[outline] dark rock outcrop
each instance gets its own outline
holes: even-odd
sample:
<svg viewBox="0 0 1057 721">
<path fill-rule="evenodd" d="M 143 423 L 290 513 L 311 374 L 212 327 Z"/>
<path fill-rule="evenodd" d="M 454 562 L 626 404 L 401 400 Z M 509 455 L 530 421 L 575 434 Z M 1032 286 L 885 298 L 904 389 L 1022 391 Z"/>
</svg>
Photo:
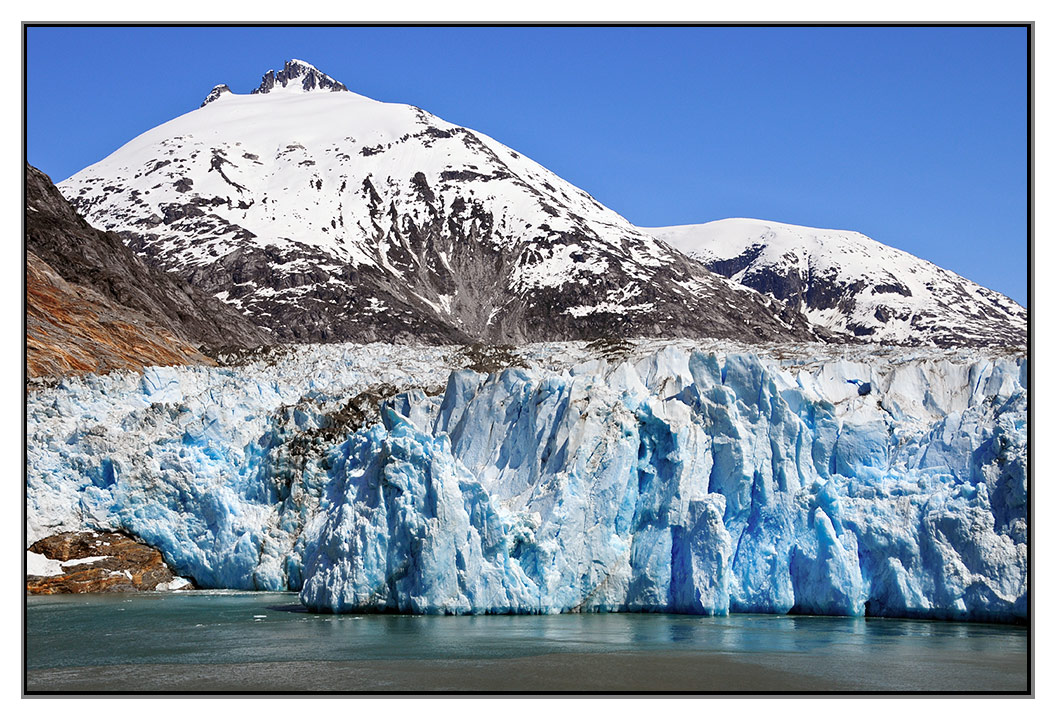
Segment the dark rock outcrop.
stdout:
<svg viewBox="0 0 1057 721">
<path fill-rule="evenodd" d="M 298 60 L 294 59 L 286 62 L 283 69 L 277 73 L 273 70 L 269 70 L 262 78 L 261 84 L 251 94 L 264 94 L 269 92 L 277 86 L 284 87 L 297 82 L 304 91 L 320 90 L 335 91 L 348 91 L 347 87 L 309 64 Z"/>
<path fill-rule="evenodd" d="M 224 94 L 229 94 L 232 92 L 227 84 L 222 84 L 215 86 L 202 103 L 200 107 L 202 107 L 216 100 Z"/>
</svg>

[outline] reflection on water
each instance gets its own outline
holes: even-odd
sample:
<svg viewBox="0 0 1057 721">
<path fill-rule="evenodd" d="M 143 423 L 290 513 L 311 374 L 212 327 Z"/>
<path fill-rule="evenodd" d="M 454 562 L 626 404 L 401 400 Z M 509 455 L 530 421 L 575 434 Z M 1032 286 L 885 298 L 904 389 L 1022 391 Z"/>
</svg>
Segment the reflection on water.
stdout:
<svg viewBox="0 0 1057 721">
<path fill-rule="evenodd" d="M 618 659 L 634 656 L 642 683 L 648 685 L 650 663 L 667 668 L 678 659 L 677 669 L 699 664 L 706 675 L 718 668 L 729 674 L 744 664 L 746 679 L 763 669 L 789 676 L 785 683 L 818 683 L 818 688 L 928 690 L 961 688 L 1023 691 L 1026 687 L 1027 635 L 1024 628 L 997 625 L 880 619 L 763 615 L 704 617 L 657 614 L 574 614 L 555 616 L 489 616 L 461 617 L 315 614 L 298 605 L 295 594 L 190 592 L 181 594 L 38 597 L 27 598 L 27 668 L 32 671 L 74 669 L 105 666 L 175 664 L 188 668 L 203 664 L 268 664 L 343 663 L 342 669 L 380 668 L 382 663 L 464 664 L 478 672 L 489 665 L 523 663 L 526 658 L 546 656 L 568 664 L 605 660 L 608 668 L 619 669 Z"/>
</svg>

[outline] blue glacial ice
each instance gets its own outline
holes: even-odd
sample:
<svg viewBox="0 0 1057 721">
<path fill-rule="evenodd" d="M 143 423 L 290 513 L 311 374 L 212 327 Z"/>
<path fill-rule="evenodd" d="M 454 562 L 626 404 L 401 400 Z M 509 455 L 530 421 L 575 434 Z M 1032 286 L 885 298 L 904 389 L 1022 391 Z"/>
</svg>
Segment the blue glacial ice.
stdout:
<svg viewBox="0 0 1057 721">
<path fill-rule="evenodd" d="M 306 607 L 331 611 L 387 610 L 426 613 L 547 613 L 577 611 L 762 612 L 1010 620 L 1027 617 L 1027 365 L 1025 359 L 936 350 L 797 348 L 755 349 L 640 342 L 624 360 L 599 357 L 579 343 L 520 348 L 526 364 L 487 375 L 460 368 L 455 350 L 381 345 L 302 347 L 274 360 L 233 368 L 161 368 L 68 380 L 29 393 L 27 542 L 62 529 L 124 529 L 159 549 L 176 572 L 206 587 L 299 591 Z"/>
</svg>

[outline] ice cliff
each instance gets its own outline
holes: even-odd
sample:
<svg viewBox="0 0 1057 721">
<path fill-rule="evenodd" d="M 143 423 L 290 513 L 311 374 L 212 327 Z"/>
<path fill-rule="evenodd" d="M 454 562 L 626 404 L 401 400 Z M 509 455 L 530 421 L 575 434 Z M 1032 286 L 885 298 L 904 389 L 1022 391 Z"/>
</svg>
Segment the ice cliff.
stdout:
<svg viewBox="0 0 1057 721">
<path fill-rule="evenodd" d="M 954 351 L 808 346 L 742 349 L 714 344 L 644 342 L 604 353 L 580 343 L 531 345 L 518 350 L 521 363 L 486 374 L 467 369 L 458 349 L 390 346 L 308 346 L 231 368 L 161 368 L 74 379 L 30 390 L 27 402 L 28 542 L 57 531 L 124 529 L 160 549 L 173 569 L 202 587 L 297 590 L 310 609 L 456 613 L 636 610 L 698 613 L 784 612 L 1002 620 L 1027 617 L 1027 363 L 1023 358 Z"/>
</svg>

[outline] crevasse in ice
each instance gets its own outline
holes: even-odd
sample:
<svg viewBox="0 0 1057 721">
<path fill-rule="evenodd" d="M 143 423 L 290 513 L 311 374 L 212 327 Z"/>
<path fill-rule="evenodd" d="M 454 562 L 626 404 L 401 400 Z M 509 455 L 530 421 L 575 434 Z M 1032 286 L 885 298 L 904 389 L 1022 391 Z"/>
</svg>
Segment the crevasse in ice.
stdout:
<svg viewBox="0 0 1057 721">
<path fill-rule="evenodd" d="M 576 343 L 522 348 L 526 365 L 487 374 L 449 368 L 443 350 L 376 345 L 303 348 L 274 363 L 222 369 L 168 368 L 76 380 L 33 392 L 28 402 L 28 541 L 59 529 L 123 528 L 160 549 L 174 569 L 202 586 L 296 590 L 307 607 L 329 611 L 388 610 L 429 613 L 545 613 L 569 611 L 786 612 L 1011 620 L 1026 617 L 1027 367 L 1025 360 L 926 350 L 833 354 L 749 352 L 653 342 L 639 345 L 625 360 L 596 357 Z"/>
</svg>

